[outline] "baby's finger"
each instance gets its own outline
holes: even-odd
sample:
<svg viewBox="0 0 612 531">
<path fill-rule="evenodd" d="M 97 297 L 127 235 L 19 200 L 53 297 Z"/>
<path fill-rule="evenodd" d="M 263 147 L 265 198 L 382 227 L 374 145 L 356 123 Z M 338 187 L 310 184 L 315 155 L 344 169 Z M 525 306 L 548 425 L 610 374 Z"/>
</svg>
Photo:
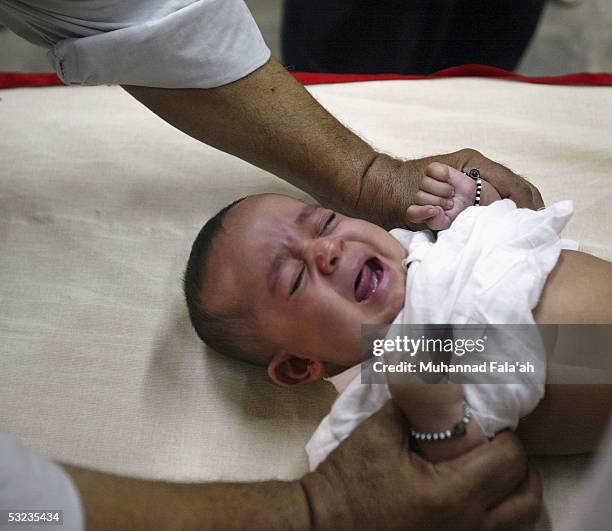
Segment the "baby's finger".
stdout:
<svg viewBox="0 0 612 531">
<path fill-rule="evenodd" d="M 435 195 L 439 197 L 448 198 L 452 197 L 454 190 L 453 186 L 447 183 L 438 181 L 426 175 L 421 182 L 420 189 L 425 192 Z"/>
<path fill-rule="evenodd" d="M 440 206 L 446 209 L 452 208 L 454 203 L 452 199 L 447 199 L 443 197 L 439 197 L 430 193 L 424 192 L 423 190 L 419 190 L 415 196 L 415 203 L 418 205 L 427 205 Z"/>
<path fill-rule="evenodd" d="M 422 206 L 412 204 L 406 211 L 406 216 L 408 221 L 412 223 L 423 223 L 429 219 L 436 215 L 436 207 L 429 205 Z"/>
<path fill-rule="evenodd" d="M 446 229 L 450 226 L 451 222 L 450 218 L 446 214 L 442 208 L 438 206 L 439 207 L 434 207 L 436 211 L 435 215 L 426 222 L 428 227 L 433 230 L 442 230 Z"/>
<path fill-rule="evenodd" d="M 431 162 L 427 167 L 425 171 L 426 175 L 438 181 L 443 182 L 449 182 L 450 178 L 449 171 L 450 167 L 448 165 L 438 162 Z"/>
</svg>

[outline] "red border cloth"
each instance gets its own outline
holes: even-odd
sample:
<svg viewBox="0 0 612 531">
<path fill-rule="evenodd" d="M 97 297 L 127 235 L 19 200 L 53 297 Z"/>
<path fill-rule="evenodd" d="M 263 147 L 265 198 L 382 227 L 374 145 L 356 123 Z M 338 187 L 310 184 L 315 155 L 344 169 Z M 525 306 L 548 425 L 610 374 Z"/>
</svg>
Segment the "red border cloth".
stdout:
<svg viewBox="0 0 612 531">
<path fill-rule="evenodd" d="M 0 89 L 7 88 L 30 87 L 42 87 L 63 85 L 63 83 L 55 73 L 26 73 L 4 72 L 0 72 Z"/>
<path fill-rule="evenodd" d="M 576 73 L 559 76 L 551 76 L 533 77 L 521 75 L 495 67 L 476 64 L 468 64 L 445 69 L 429 75 L 376 74 L 372 75 L 362 74 L 339 74 L 292 72 L 296 79 L 305 85 L 314 84 L 337 83 L 383 80 L 405 80 L 432 79 L 458 77 L 475 77 L 500 78 L 514 81 L 541 84 L 576 85 L 601 86 L 612 86 L 612 73 Z"/>
<path fill-rule="evenodd" d="M 428 75 L 371 74 L 340 74 L 322 73 L 292 72 L 293 76 L 304 85 L 385 80 L 399 80 L 432 79 L 456 77 L 476 77 L 497 78 L 515 81 L 542 84 L 601 86 L 612 86 L 612 73 L 577 73 L 558 76 L 528 77 L 490 66 L 473 64 L 453 67 Z M 0 89 L 5 88 L 52 86 L 59 86 L 64 85 L 55 73 L 24 73 L 0 72 Z"/>
</svg>

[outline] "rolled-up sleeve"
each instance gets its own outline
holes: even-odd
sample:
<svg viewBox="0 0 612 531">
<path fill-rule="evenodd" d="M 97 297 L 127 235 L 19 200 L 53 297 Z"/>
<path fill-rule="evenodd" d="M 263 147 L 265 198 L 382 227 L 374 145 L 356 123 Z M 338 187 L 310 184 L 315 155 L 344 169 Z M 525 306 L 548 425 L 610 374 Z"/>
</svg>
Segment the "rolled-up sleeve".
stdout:
<svg viewBox="0 0 612 531">
<path fill-rule="evenodd" d="M 36 30 L 38 40 L 52 41 L 52 57 L 57 73 L 65 83 L 86 85 L 115 84 L 136 85 L 169 88 L 209 88 L 223 85 L 244 77 L 267 62 L 270 53 L 252 16 L 242 0 L 139 0 L 119 3 L 89 0 L 74 2 L 54 0 L 54 9 L 44 10 L 29 2 L 21 2 L 19 12 L 13 11 L 12 17 Z M 41 39 L 41 27 L 45 32 Z M 17 33 L 27 33 L 27 29 Z"/>
</svg>

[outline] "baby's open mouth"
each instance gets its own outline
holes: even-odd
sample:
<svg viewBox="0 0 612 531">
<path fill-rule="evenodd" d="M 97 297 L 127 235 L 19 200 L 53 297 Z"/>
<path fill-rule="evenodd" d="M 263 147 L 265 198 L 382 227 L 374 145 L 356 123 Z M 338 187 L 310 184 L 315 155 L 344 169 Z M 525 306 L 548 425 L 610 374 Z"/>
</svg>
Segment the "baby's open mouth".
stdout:
<svg viewBox="0 0 612 531">
<path fill-rule="evenodd" d="M 373 258 L 366 261 L 364 265 L 358 274 L 354 286 L 354 291 L 356 302 L 362 302 L 370 298 L 376 291 L 382 277 L 383 271 L 382 265 L 377 258 Z"/>
</svg>

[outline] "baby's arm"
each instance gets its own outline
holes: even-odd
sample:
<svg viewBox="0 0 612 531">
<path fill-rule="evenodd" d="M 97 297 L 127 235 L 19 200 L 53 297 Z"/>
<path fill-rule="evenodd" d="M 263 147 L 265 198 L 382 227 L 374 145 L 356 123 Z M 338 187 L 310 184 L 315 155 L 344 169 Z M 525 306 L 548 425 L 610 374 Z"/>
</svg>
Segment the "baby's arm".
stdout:
<svg viewBox="0 0 612 531">
<path fill-rule="evenodd" d="M 431 230 L 442 230 L 448 228 L 459 213 L 474 204 L 476 192 L 476 184 L 474 180 L 463 173 L 445 164 L 433 162 L 426 169 L 426 175 L 420 183 L 420 188 L 415 197 L 415 204 L 408 208 L 407 213 L 410 221 L 414 223 L 426 223 Z M 482 179 L 482 191 L 480 205 L 485 206 L 501 198 L 493 186 Z"/>
</svg>

